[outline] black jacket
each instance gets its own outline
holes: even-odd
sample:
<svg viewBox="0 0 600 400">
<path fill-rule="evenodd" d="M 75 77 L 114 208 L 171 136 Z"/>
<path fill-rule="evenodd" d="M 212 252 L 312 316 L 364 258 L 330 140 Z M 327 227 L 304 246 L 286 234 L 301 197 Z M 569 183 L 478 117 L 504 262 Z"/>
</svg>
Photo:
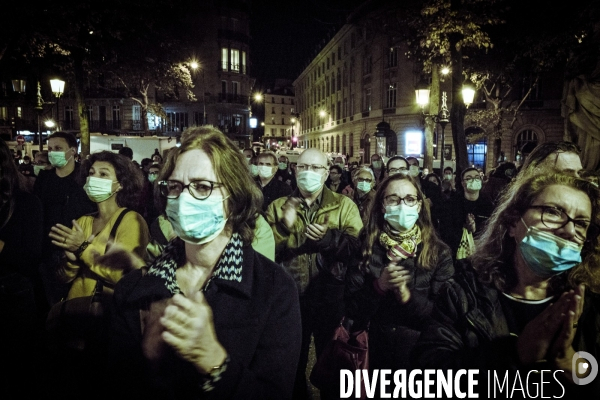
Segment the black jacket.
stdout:
<svg viewBox="0 0 600 400">
<path fill-rule="evenodd" d="M 545 363 L 537 363 L 533 365 L 523 365 L 519 360 L 516 347 L 517 337 L 509 332 L 508 324 L 499 298 L 502 294 L 496 289 L 478 281 L 477 275 L 467 260 L 461 260 L 456 265 L 456 275 L 441 290 L 430 318 L 415 347 L 412 355 L 413 363 L 417 368 L 450 369 L 480 369 L 480 378 L 485 378 L 487 370 L 495 370 L 504 373 L 514 374 L 518 371 L 525 385 L 525 377 L 529 371 L 554 370 L 551 366 Z M 600 359 L 600 296 L 586 292 L 583 312 L 579 321 L 579 327 L 573 342 L 573 348 L 577 351 L 585 351 Z M 589 386 L 577 386 L 561 380 L 567 394 L 600 393 L 600 379 L 596 378 Z M 545 388 L 545 396 L 551 395 L 553 388 L 559 397 L 562 389 L 556 385 Z M 549 374 L 544 379 L 556 383 Z M 485 385 L 481 389 L 481 394 L 486 393 Z M 539 384 L 540 379 L 532 379 Z M 509 386 L 514 382 L 509 379 Z M 567 396 L 563 398 L 574 398 Z"/>
<path fill-rule="evenodd" d="M 417 262 L 422 249 L 422 243 L 418 247 L 416 257 L 405 260 L 401 265 L 412 272 L 412 280 L 409 284 L 412 298 L 405 304 L 400 304 L 391 291 L 382 296 L 374 287 L 374 283 L 388 263 L 385 250 L 378 242 L 374 246 L 368 273 L 361 272 L 355 264 L 347 271 L 346 306 L 346 316 L 354 321 L 356 329 L 362 328 L 369 324 L 371 348 L 370 358 L 373 368 L 390 368 L 395 369 L 408 368 L 408 356 L 425 322 L 433 307 L 433 302 L 443 284 L 453 276 L 454 268 L 449 248 L 440 241 L 438 264 L 431 270 L 424 269 Z"/>
<path fill-rule="evenodd" d="M 141 340 L 140 309 L 147 308 L 150 302 L 171 297 L 171 293 L 157 277 L 147 274 L 143 276 L 140 269 L 125 275 L 115 288 L 111 325 L 111 358 L 114 387 L 121 398 L 166 399 L 208 398 L 223 399 L 286 399 L 291 397 L 300 348 L 301 331 L 298 295 L 292 278 L 279 266 L 253 250 L 250 246 L 245 246 L 243 252 L 242 282 L 213 278 L 205 293 L 206 299 L 212 309 L 216 335 L 231 359 L 227 368 L 211 392 L 201 392 L 201 376 L 190 364 L 174 356 L 167 359 L 159 374 L 151 374 L 141 351 Z"/>
</svg>

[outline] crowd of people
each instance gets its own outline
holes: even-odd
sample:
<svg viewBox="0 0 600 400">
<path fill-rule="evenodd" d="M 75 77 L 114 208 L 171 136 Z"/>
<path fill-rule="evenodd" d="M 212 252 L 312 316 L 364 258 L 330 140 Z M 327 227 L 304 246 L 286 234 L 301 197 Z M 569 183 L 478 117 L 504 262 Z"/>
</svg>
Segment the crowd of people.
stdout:
<svg viewBox="0 0 600 400">
<path fill-rule="evenodd" d="M 270 151 L 241 150 L 215 127 L 188 128 L 182 135 L 180 146 L 135 162 L 130 148 L 95 153 L 80 161 L 76 137 L 59 131 L 48 138 L 48 151 L 17 162 L 5 142 L 0 140 L 0 313 L 4 317 L 0 345 L 11 372 L 4 374 L 3 394 L 18 390 L 26 397 L 51 392 L 62 398 L 110 396 L 165 399 L 207 398 L 309 399 L 310 343 L 319 359 L 341 320 L 352 330 L 369 331 L 369 365 L 372 370 L 471 369 L 517 372 L 563 370 L 545 394 L 600 394 L 600 379 L 581 387 L 573 381 L 586 376 L 572 361 L 585 352 L 600 359 L 600 250 L 599 233 L 600 191 L 593 175 L 583 170 L 577 146 L 567 142 L 546 142 L 531 152 L 520 167 L 505 161 L 487 175 L 474 167 L 455 172 L 447 166 L 441 174 L 420 167 L 418 158 L 395 155 L 386 161 L 376 153 L 366 164 L 349 163 L 341 156 L 331 159 L 319 149 L 305 149 L 295 163 Z M 74 299 L 93 298 L 100 293 L 107 300 L 102 329 L 90 347 L 81 343 L 57 346 L 46 325 L 50 312 Z M 339 394 L 323 388 L 321 399 L 339 398 Z M 25 374 L 36 383 L 22 387 L 17 379 Z"/>
</svg>

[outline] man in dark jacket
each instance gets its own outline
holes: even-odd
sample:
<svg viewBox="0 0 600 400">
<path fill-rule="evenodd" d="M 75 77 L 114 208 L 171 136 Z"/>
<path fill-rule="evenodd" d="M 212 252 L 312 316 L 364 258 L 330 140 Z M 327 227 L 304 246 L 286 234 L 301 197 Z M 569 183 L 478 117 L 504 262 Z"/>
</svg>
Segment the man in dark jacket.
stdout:
<svg viewBox="0 0 600 400">
<path fill-rule="evenodd" d="M 291 194 L 292 190 L 291 186 L 284 182 L 279 180 L 275 177 L 278 167 L 277 158 L 275 154 L 269 151 L 264 151 L 258 157 L 258 176 L 256 180 L 263 193 L 263 211 L 265 211 L 271 202 L 276 199 Z"/>
<path fill-rule="evenodd" d="M 33 192 L 42 202 L 44 222 L 43 263 L 40 271 L 42 275 L 50 304 L 57 302 L 66 294 L 67 286 L 57 283 L 54 277 L 54 269 L 58 264 L 64 253 L 63 250 L 53 245 L 48 235 L 52 227 L 58 223 L 70 227 L 76 219 L 82 216 L 97 211 L 96 205 L 88 197 L 83 188 L 84 181 L 83 176 L 87 176 L 87 171 L 80 171 L 80 166 L 74 161 L 77 153 L 77 140 L 72 134 L 58 131 L 51 135 L 48 139 L 49 160 L 54 168 L 50 170 L 41 170 L 34 184 Z"/>
<path fill-rule="evenodd" d="M 455 193 L 448 201 L 444 203 L 440 217 L 440 233 L 443 239 L 450 247 L 453 253 L 453 257 L 456 258 L 456 253 L 459 247 L 463 233 L 463 227 L 470 231 L 474 236 L 483 230 L 484 224 L 491 215 L 493 211 L 494 207 L 491 200 L 487 197 L 480 194 L 482 187 L 482 179 L 477 169 L 473 168 L 468 168 L 463 171 L 461 178 L 462 184 L 464 191 Z"/>
</svg>

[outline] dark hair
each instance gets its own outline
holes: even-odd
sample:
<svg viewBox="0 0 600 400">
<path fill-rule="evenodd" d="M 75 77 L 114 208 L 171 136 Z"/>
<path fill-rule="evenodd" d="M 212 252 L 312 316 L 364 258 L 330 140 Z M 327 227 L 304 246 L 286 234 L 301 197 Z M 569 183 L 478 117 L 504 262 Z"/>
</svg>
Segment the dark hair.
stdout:
<svg viewBox="0 0 600 400">
<path fill-rule="evenodd" d="M 272 161 L 275 167 L 279 163 L 277 155 L 273 152 L 269 150 L 267 150 L 257 155 L 257 159 L 264 158 L 271 158 Z"/>
<path fill-rule="evenodd" d="M 378 241 L 386 221 L 382 212 L 383 200 L 387 188 L 391 182 L 405 180 L 412 184 L 416 189 L 418 198 L 421 202 L 421 209 L 417 223 L 421 231 L 421 238 L 423 246 L 418 261 L 421 266 L 426 269 L 431 269 L 436 265 L 442 252 L 441 244 L 434 227 L 432 221 L 428 202 L 424 201 L 425 197 L 418 182 L 413 178 L 407 175 L 401 174 L 394 174 L 383 180 L 379 185 L 368 215 L 368 220 L 364 228 L 365 239 L 363 240 L 361 269 L 367 271 L 375 242 Z"/>
<path fill-rule="evenodd" d="M 463 170 L 461 174 L 461 180 L 464 180 L 464 175 L 468 172 L 472 171 L 481 172 L 476 168 L 472 167 L 468 167 Z"/>
<path fill-rule="evenodd" d="M 448 170 L 452 173 L 454 172 L 452 167 L 445 167 L 443 171 L 444 173 Z"/>
<path fill-rule="evenodd" d="M 131 160 L 133 159 L 133 150 L 129 147 L 123 147 L 119 149 L 118 154 L 125 156 Z"/>
<path fill-rule="evenodd" d="M 48 140 L 55 138 L 62 138 L 66 140 L 69 148 L 73 148 L 77 149 L 78 147 L 78 142 L 76 138 L 73 134 L 66 132 L 62 131 L 58 131 L 51 134 L 48 138 Z"/>
<path fill-rule="evenodd" d="M 150 158 L 144 158 L 141 160 L 141 164 L 142 168 L 143 168 L 155 162 Z"/>
<path fill-rule="evenodd" d="M 144 182 L 144 178 L 142 172 L 129 159 L 122 155 L 105 150 L 91 154 L 85 165 L 91 168 L 95 162 L 107 162 L 111 164 L 115 170 L 117 181 L 121 184 L 122 188 L 116 195 L 117 204 L 122 207 L 137 209 L 139 205 L 139 196 L 143 188 Z M 86 175 L 89 175 L 89 171 L 86 171 Z"/>
<path fill-rule="evenodd" d="M 501 196 L 498 205 L 490 218 L 476 243 L 476 251 L 471 258 L 473 265 L 477 270 L 481 281 L 485 283 L 494 285 L 498 290 L 505 290 L 516 285 L 517 279 L 514 267 L 514 253 L 518 251 L 515 239 L 509 235 L 510 228 L 515 225 L 533 202 L 547 187 L 554 185 L 566 186 L 583 192 L 589 197 L 592 207 L 592 224 L 588 230 L 587 239 L 581 251 L 582 262 L 568 272 L 568 279 L 572 286 L 584 282 L 593 292 L 600 293 L 600 244 L 598 240 L 598 214 L 600 210 L 600 191 L 594 184 L 584 179 L 558 172 L 552 172 L 543 174 L 529 175 L 519 177 L 508 186 Z M 556 276 L 551 282 L 553 287 L 564 278 Z"/>
<path fill-rule="evenodd" d="M 20 174 L 14 161 L 13 155 L 5 141 L 0 138 L 0 212 L 6 207 L 6 220 L 0 220 L 0 229 L 2 229 L 8 222 L 14 213 L 15 203 L 14 193 L 21 188 Z"/>
<path fill-rule="evenodd" d="M 182 139 L 181 146 L 172 148 L 159 175 L 158 181 L 168 179 L 171 175 L 176 165 L 179 156 L 187 151 L 196 149 L 204 151 L 210 160 L 219 181 L 223 184 L 229 195 L 226 201 L 229 214 L 227 225 L 235 232 L 239 233 L 246 245 L 250 244 L 254 237 L 254 230 L 256 226 L 256 218 L 262 210 L 263 195 L 251 176 L 245 158 L 236 145 L 219 130 L 213 126 L 189 127 Z M 156 189 L 155 193 L 158 209 L 165 212 L 166 200 Z"/>
<path fill-rule="evenodd" d="M 329 167 L 329 171 L 336 170 L 339 174 L 343 174 L 341 173 L 343 172 L 341 167 L 335 164 Z"/>
<path fill-rule="evenodd" d="M 160 158 L 161 162 L 163 161 L 163 157 L 158 153 L 154 153 L 151 157 L 152 160 L 155 156 L 158 156 Z M 154 162 L 156 161 L 151 160 Z"/>
<path fill-rule="evenodd" d="M 405 158 L 401 156 L 397 155 L 392 157 L 387 161 L 387 167 L 389 171 L 389 166 L 393 161 L 400 160 L 405 162 L 407 169 L 409 166 L 409 164 L 406 158 Z"/>
<path fill-rule="evenodd" d="M 258 156 L 257 155 L 256 151 L 252 148 L 244 148 L 242 151 L 243 154 L 246 151 L 251 151 L 252 155 L 252 157 Z"/>
<path fill-rule="evenodd" d="M 526 171 L 530 169 L 539 166 L 546 158 L 552 154 L 565 153 L 574 153 L 580 156 L 581 150 L 575 143 L 564 141 L 552 141 L 550 142 L 545 142 L 535 147 L 525 159 L 521 168 L 522 171 Z"/>
</svg>

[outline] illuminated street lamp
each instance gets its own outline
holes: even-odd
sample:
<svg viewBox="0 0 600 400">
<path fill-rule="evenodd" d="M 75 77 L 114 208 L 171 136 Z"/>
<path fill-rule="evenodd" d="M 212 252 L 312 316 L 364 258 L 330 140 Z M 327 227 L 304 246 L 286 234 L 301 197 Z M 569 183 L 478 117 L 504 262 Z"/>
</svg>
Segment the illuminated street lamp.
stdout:
<svg viewBox="0 0 600 400">
<path fill-rule="evenodd" d="M 64 92 L 65 82 L 59 79 L 51 79 L 50 82 L 52 91 L 57 100 L 56 102 L 57 106 L 57 130 L 60 130 L 61 125 L 60 124 L 60 113 L 59 100 L 62 95 Z"/>
<path fill-rule="evenodd" d="M 420 84 L 415 91 L 417 104 L 421 107 L 422 115 L 425 118 L 430 117 L 435 123 L 440 125 L 442 129 L 441 150 L 438 154 L 441 154 L 440 163 L 440 170 L 443 174 L 445 154 L 444 153 L 445 137 L 444 133 L 445 127 L 450 121 L 450 112 L 447 106 L 447 95 L 445 91 L 442 92 L 442 104 L 438 115 L 425 113 L 424 110 L 425 106 L 429 103 L 429 98 L 430 90 L 428 86 L 423 84 Z M 462 92 L 464 105 L 468 108 L 473 102 L 475 91 L 470 85 L 464 84 Z"/>
</svg>

